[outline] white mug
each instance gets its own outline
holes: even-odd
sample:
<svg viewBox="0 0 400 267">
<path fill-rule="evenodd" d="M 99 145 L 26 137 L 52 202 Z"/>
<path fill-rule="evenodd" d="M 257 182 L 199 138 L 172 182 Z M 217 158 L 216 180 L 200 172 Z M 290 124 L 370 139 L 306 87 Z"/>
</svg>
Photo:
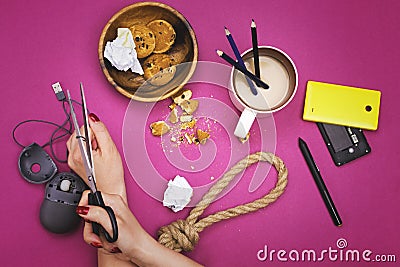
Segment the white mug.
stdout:
<svg viewBox="0 0 400 267">
<path fill-rule="evenodd" d="M 261 117 L 269 115 L 284 108 L 293 98 L 297 90 L 298 82 L 298 74 L 295 65 L 290 57 L 285 53 L 277 48 L 269 46 L 259 46 L 259 52 L 260 78 L 269 85 L 269 89 L 265 89 L 254 84 L 257 91 L 257 96 L 251 92 L 248 80 L 242 73 L 233 68 L 230 77 L 230 97 L 233 103 L 242 113 L 235 130 L 234 135 L 241 138 L 245 138 L 249 131 L 256 117 Z M 250 72 L 254 73 L 253 49 L 250 49 L 241 54 L 246 66 Z"/>
</svg>

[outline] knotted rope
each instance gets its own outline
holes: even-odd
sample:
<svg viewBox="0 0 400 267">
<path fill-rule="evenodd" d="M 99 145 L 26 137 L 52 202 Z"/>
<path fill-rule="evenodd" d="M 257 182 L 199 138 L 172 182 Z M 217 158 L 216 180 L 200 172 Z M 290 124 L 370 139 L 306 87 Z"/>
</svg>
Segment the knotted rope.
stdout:
<svg viewBox="0 0 400 267">
<path fill-rule="evenodd" d="M 262 152 L 258 152 L 248 156 L 241 160 L 222 176 L 217 183 L 212 186 L 202 199 L 191 211 L 188 217 L 184 220 L 178 220 L 166 226 L 161 227 L 158 232 L 158 242 L 169 248 L 178 252 L 185 251 L 192 251 L 199 240 L 199 233 L 212 224 L 220 221 L 225 220 L 245 214 L 253 212 L 266 207 L 275 201 L 282 195 L 287 184 L 288 171 L 282 160 L 278 157 L 271 153 Z M 212 214 L 202 219 L 198 220 L 201 215 L 204 211 L 221 191 L 228 185 L 237 174 L 258 161 L 266 161 L 274 166 L 278 173 L 278 178 L 275 187 L 265 196 L 252 202 Z"/>
</svg>

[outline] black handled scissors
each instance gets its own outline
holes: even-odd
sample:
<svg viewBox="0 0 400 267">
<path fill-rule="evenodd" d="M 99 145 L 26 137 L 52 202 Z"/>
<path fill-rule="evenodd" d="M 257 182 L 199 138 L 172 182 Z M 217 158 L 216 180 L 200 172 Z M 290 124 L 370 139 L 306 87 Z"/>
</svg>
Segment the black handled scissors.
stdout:
<svg viewBox="0 0 400 267">
<path fill-rule="evenodd" d="M 105 205 L 100 191 L 97 190 L 96 183 L 93 161 L 92 148 L 90 137 L 90 130 L 88 122 L 88 117 L 83 87 L 81 82 L 80 87 L 84 125 L 85 136 L 82 136 L 76 116 L 72 103 L 72 102 L 69 90 L 67 92 L 71 115 L 74 125 L 75 131 L 82 157 L 91 193 L 89 193 L 89 204 L 102 207 L 108 214 L 111 222 L 112 228 L 112 237 L 99 223 L 92 222 L 93 232 L 100 236 L 100 232 L 103 233 L 107 241 L 111 243 L 115 242 L 118 238 L 118 227 L 114 211 L 111 207 Z"/>
</svg>

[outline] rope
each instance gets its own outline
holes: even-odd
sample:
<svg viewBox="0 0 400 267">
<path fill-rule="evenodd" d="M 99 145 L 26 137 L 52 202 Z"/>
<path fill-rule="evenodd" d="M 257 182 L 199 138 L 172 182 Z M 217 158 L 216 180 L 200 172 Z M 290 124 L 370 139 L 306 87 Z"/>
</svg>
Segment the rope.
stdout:
<svg viewBox="0 0 400 267">
<path fill-rule="evenodd" d="M 209 226 L 217 222 L 253 212 L 266 207 L 278 199 L 283 193 L 287 184 L 288 171 L 282 160 L 278 157 L 271 153 L 262 152 L 258 152 L 248 156 L 240 161 L 235 165 L 218 180 L 203 197 L 201 201 L 193 208 L 188 217 L 184 220 L 178 220 L 166 226 L 161 227 L 158 232 L 158 242 L 166 247 L 178 252 L 185 251 L 192 251 L 199 240 L 199 233 Z M 249 166 L 260 161 L 268 162 L 274 166 L 278 173 L 278 178 L 275 187 L 265 196 L 252 202 L 224 210 L 210 215 L 202 219 L 198 220 L 205 210 L 222 190 L 230 183 L 235 176 L 244 170 Z"/>
</svg>

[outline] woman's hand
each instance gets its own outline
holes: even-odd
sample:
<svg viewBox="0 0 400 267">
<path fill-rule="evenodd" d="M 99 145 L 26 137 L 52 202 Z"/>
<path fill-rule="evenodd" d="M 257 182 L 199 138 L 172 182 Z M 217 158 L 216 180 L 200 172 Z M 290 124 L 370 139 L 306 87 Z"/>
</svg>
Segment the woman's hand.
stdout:
<svg viewBox="0 0 400 267">
<path fill-rule="evenodd" d="M 184 256 L 163 246 L 150 236 L 141 226 L 132 213 L 124 200 L 121 196 L 102 193 L 103 199 L 106 205 L 111 207 L 115 214 L 119 232 L 117 241 L 113 243 L 108 243 L 102 235 L 98 236 L 94 233 L 91 222 L 95 222 L 101 224 L 105 230 L 110 234 L 112 233 L 112 228 L 109 216 L 105 209 L 97 206 L 92 206 L 88 204 L 88 195 L 89 191 L 85 191 L 82 196 L 81 200 L 77 209 L 77 213 L 85 220 L 84 235 L 84 239 L 87 243 L 99 248 L 105 254 L 110 254 L 115 255 L 119 259 L 125 261 L 129 260 L 130 262 L 140 266 L 201 266 Z"/>
<path fill-rule="evenodd" d="M 92 142 L 92 150 L 93 160 L 97 189 L 102 192 L 119 195 L 125 202 L 127 201 L 123 167 L 120 155 L 106 127 L 95 114 L 91 113 L 89 116 L 90 133 Z M 67 148 L 69 152 L 68 159 L 68 163 L 69 167 L 88 183 L 87 177 L 83 163 L 81 154 L 75 132 L 73 133 L 67 142 Z M 132 266 L 125 259 L 121 260 L 121 257 L 116 255 L 110 255 L 104 250 L 98 250 L 98 262 L 99 266 Z M 97 248 L 98 243 L 91 244 Z M 83 132 L 83 127 L 80 131 Z"/>
<path fill-rule="evenodd" d="M 154 239 L 143 229 L 130 210 L 127 203 L 126 192 L 123 167 L 120 155 L 105 125 L 99 120 L 97 116 L 92 113 L 89 116 L 90 131 L 92 143 L 93 164 L 94 166 L 97 189 L 102 192 L 103 199 L 106 205 L 111 207 L 115 214 L 117 221 L 119 235 L 117 241 L 113 243 L 108 243 L 102 235 L 99 236 L 93 233 L 92 222 L 96 222 L 102 225 L 108 233 L 112 233 L 111 224 L 108 214 L 103 208 L 96 206 L 92 206 L 88 204 L 88 195 L 89 191 L 85 191 L 76 210 L 79 215 L 85 219 L 84 234 L 84 240 L 89 244 L 98 248 L 98 262 L 99 266 L 118 266 L 122 267 L 139 265 L 140 266 L 199 266 L 190 259 L 163 246 Z M 67 143 L 67 147 L 69 152 L 68 161 L 68 165 L 81 177 L 88 183 L 76 135 L 72 134 Z"/>
<path fill-rule="evenodd" d="M 97 186 L 98 190 L 107 193 L 120 195 L 126 202 L 126 192 L 124 178 L 124 172 L 121 157 L 106 127 L 95 114 L 91 113 L 89 116 L 90 133 L 91 133 L 93 161 Z M 88 183 L 82 160 L 81 154 L 75 133 L 73 133 L 67 142 L 67 148 L 69 152 L 68 160 L 68 164 L 72 170 L 73 170 Z"/>
<path fill-rule="evenodd" d="M 112 194 L 102 193 L 103 199 L 106 205 L 112 207 L 117 220 L 118 230 L 118 238 L 116 242 L 112 243 L 108 243 L 105 239 L 103 235 L 99 236 L 94 233 L 91 222 L 96 222 L 102 225 L 105 230 L 112 235 L 112 228 L 109 216 L 105 209 L 97 206 L 92 206 L 88 204 L 88 197 L 89 191 L 85 191 L 82 195 L 77 211 L 80 216 L 85 219 L 84 234 L 84 238 L 85 242 L 102 250 L 103 253 L 109 254 L 113 254 L 124 260 L 131 260 L 136 255 L 140 253 L 141 248 L 149 237 L 145 230 L 140 225 L 130 210 L 127 204 L 120 195 Z"/>
</svg>

